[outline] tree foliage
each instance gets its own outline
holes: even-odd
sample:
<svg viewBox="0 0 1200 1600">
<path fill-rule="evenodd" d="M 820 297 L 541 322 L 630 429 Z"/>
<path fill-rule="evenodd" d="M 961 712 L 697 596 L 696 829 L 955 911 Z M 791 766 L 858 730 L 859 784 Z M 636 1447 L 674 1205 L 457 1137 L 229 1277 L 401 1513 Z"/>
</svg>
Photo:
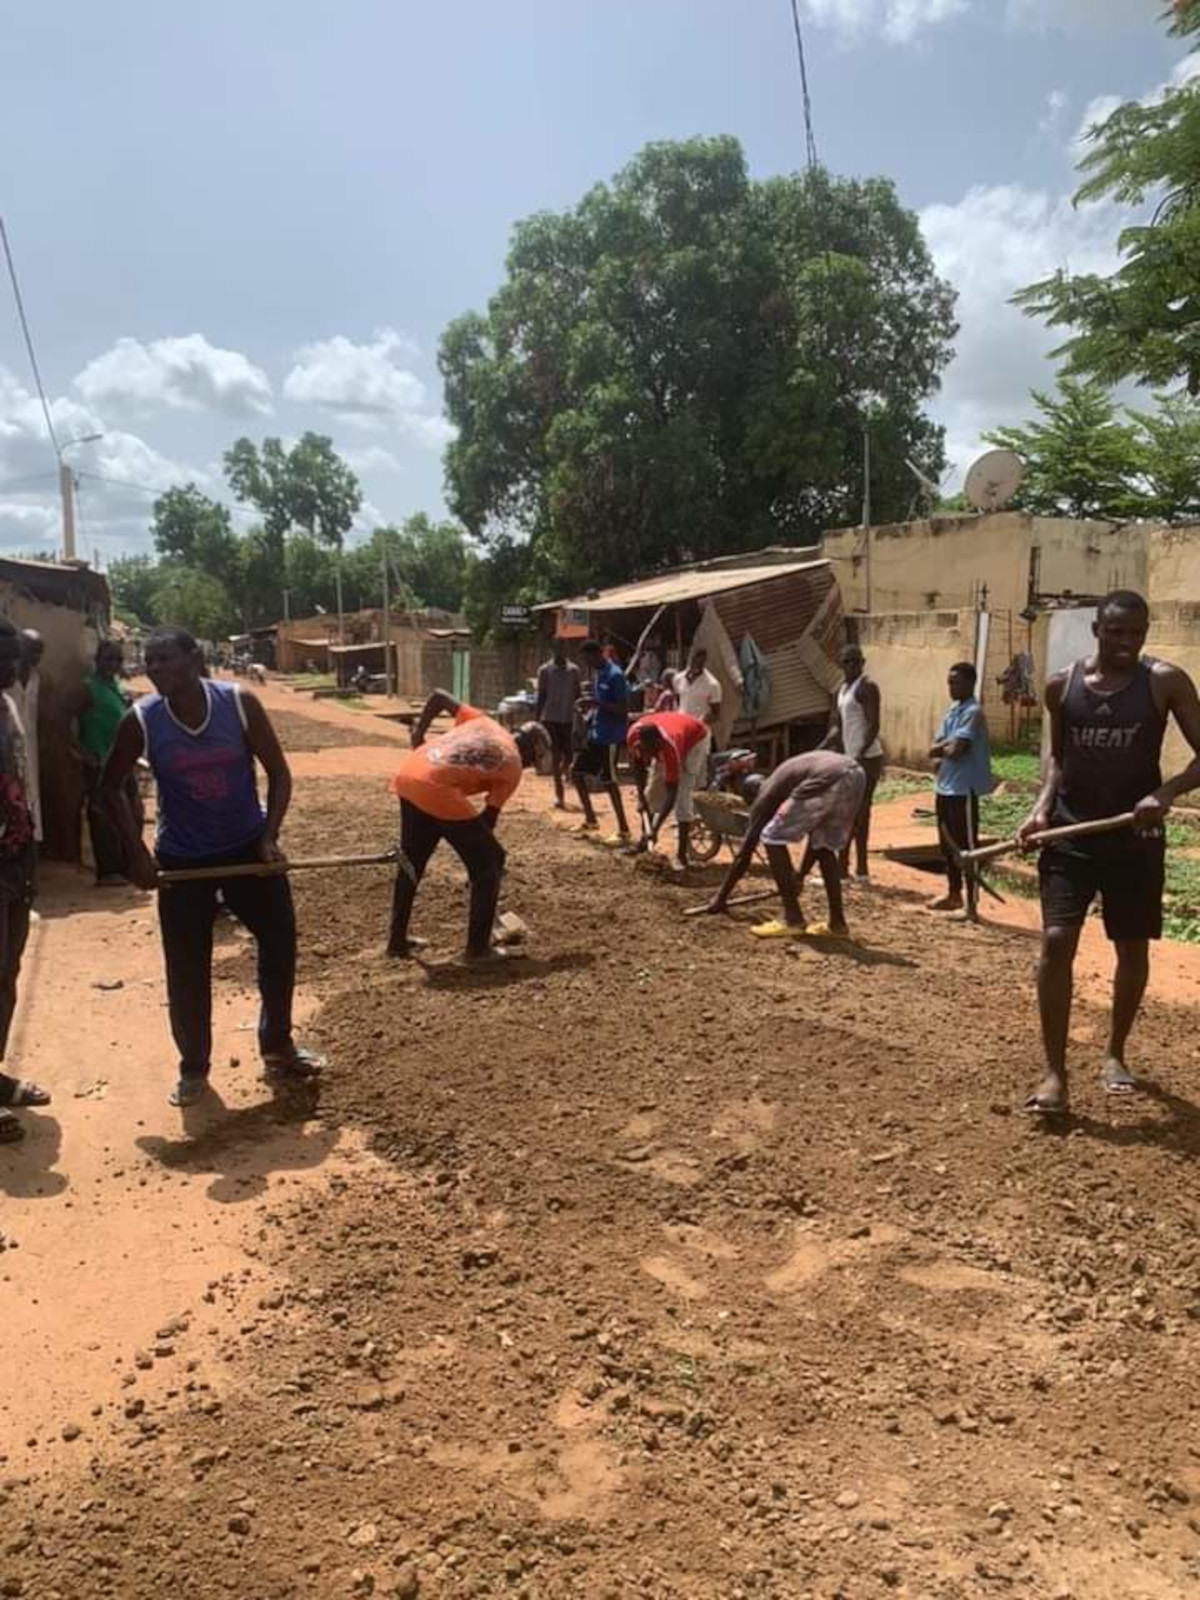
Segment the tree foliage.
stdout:
<svg viewBox="0 0 1200 1600">
<path fill-rule="evenodd" d="M 193 482 L 183 487 L 170 488 L 154 502 L 151 529 L 155 547 L 162 556 L 212 575 L 232 592 L 236 591 L 240 578 L 240 555 L 238 538 L 233 532 L 230 512 L 226 507 L 201 493 Z"/>
<path fill-rule="evenodd" d="M 1075 330 L 1057 353 L 1067 358 L 1070 370 L 1111 385 L 1129 378 L 1160 387 L 1182 382 L 1190 396 L 1200 395 L 1200 76 L 1176 83 L 1152 100 L 1125 103 L 1090 133 L 1079 169 L 1086 177 L 1076 196 L 1077 205 L 1107 199 L 1151 213 L 1120 234 L 1121 267 L 1110 277 L 1059 272 L 1019 293 L 1017 302 L 1052 325 Z M 1200 6 L 1193 0 L 1179 0 L 1172 13 L 1174 33 L 1181 35 L 1200 33 Z"/>
<path fill-rule="evenodd" d="M 1001 428 L 987 436 L 991 444 L 1016 451 L 1026 461 L 1026 476 L 1014 504 L 1020 509 L 1039 515 L 1126 520 L 1138 517 L 1163 522 L 1181 521 L 1200 514 L 1200 408 L 1182 396 L 1159 395 L 1155 412 L 1129 411 L 1122 416 L 1108 391 L 1097 381 L 1065 377 L 1056 396 L 1033 392 L 1040 419 L 1024 426 Z"/>
<path fill-rule="evenodd" d="M 333 548 L 341 549 L 362 501 L 360 482 L 326 436 L 307 431 L 289 451 L 278 438 L 265 438 L 260 449 L 249 438 L 241 437 L 225 452 L 224 465 L 230 487 L 240 502 L 253 506 L 262 515 L 264 536 L 268 547 L 282 559 L 286 538 L 298 529 Z"/>
<path fill-rule="evenodd" d="M 447 451 L 447 484 L 452 510 L 507 569 L 514 548 L 549 582 L 581 587 L 682 561 L 781 541 L 815 540 L 827 524 L 856 519 L 862 496 L 863 414 L 873 415 L 873 499 L 881 517 L 902 514 L 912 489 L 902 458 L 914 455 L 935 475 L 943 464 L 942 434 L 921 412 L 952 352 L 954 294 L 936 276 L 914 216 L 902 208 L 890 183 L 833 180 L 824 173 L 753 182 L 735 138 L 648 145 L 610 184 L 597 184 L 569 213 L 535 215 L 515 228 L 505 280 L 484 314 L 471 312 L 448 326 L 439 349 L 447 409 L 459 433 Z"/>
</svg>

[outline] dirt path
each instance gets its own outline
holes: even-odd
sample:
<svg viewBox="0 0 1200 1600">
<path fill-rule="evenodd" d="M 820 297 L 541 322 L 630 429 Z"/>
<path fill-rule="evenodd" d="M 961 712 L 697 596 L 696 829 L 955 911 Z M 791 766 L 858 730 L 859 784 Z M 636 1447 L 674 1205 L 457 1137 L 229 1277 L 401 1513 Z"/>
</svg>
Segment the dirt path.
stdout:
<svg viewBox="0 0 1200 1600">
<path fill-rule="evenodd" d="M 498 977 L 457 968 L 466 903 L 457 862 L 437 859 L 417 911 L 433 957 L 424 967 L 380 962 L 387 874 L 296 881 L 312 1037 L 335 1062 L 319 1106 L 269 1103 L 250 1066 L 249 952 L 237 941 L 222 952 L 219 1017 L 226 1113 L 187 1137 L 163 1101 L 170 1078 L 155 935 L 141 897 L 111 904 L 68 884 L 51 886 L 62 911 L 40 923 L 18 1060 L 57 1089 L 57 1105 L 22 1152 L 0 1152 L 0 1230 L 20 1247 L 0 1255 L 11 1381 L 1 1388 L 7 1532 L 0 1546 L 0 1594 L 59 1600 L 388 1596 L 723 1600 L 966 1600 L 1002 1594 L 1099 1600 L 1182 1600 L 1200 1581 L 1200 1270 L 1194 1178 L 1200 1147 L 1193 1013 L 1169 995 L 1198 976 L 1193 952 L 1171 953 L 1137 1039 L 1156 1091 L 1126 1106 L 1104 1100 L 1094 1074 L 1104 1018 L 1086 992 L 1076 1024 L 1079 1118 L 1057 1137 L 1014 1115 L 1034 1053 L 1030 927 L 948 928 L 918 908 L 928 880 L 891 868 L 851 902 L 859 947 L 757 947 L 737 921 L 681 921 L 711 873 L 682 888 L 548 826 L 539 788 L 504 825 L 511 866 L 505 899 L 532 925 L 529 959 Z M 300 779 L 291 848 L 377 845 L 394 826 L 379 747 L 300 755 L 344 764 Z"/>
</svg>

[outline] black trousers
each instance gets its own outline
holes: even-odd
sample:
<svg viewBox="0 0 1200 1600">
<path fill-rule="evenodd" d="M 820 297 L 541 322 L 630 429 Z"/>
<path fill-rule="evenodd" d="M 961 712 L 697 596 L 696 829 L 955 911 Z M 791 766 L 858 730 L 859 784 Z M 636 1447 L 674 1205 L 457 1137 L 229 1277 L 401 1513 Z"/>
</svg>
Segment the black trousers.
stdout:
<svg viewBox="0 0 1200 1600">
<path fill-rule="evenodd" d="M 34 889 L 35 846 L 30 846 L 16 857 L 0 863 L 0 1061 L 5 1057 L 13 1018 L 16 1009 L 18 977 L 28 936 Z"/>
<path fill-rule="evenodd" d="M 445 821 L 427 813 L 408 800 L 400 800 L 400 861 L 394 893 L 389 947 L 395 954 L 402 951 L 407 942 L 410 919 L 419 884 L 434 852 L 443 838 L 451 845 L 467 870 L 471 888 L 467 949 L 471 954 L 482 954 L 489 950 L 507 854 L 482 816 L 463 821 Z"/>
<path fill-rule="evenodd" d="M 973 794 L 969 796 L 948 796 L 937 794 L 936 799 L 936 814 L 939 828 L 959 850 L 964 851 L 976 847 L 979 835 L 979 797 Z M 946 857 L 946 871 L 950 893 L 961 896 L 964 881 L 962 869 L 948 851 Z"/>
<path fill-rule="evenodd" d="M 99 767 L 84 767 L 84 774 L 87 818 L 97 881 L 104 878 L 127 876 L 127 860 L 122 838 L 103 798 L 101 787 L 103 769 Z M 143 809 L 136 778 L 131 775 L 126 781 L 124 792 L 133 810 L 136 821 L 141 824 Z"/>
<path fill-rule="evenodd" d="M 260 997 L 259 1045 L 262 1055 L 286 1054 L 292 1049 L 292 1007 L 296 961 L 296 927 L 291 890 L 286 876 L 255 878 L 219 878 L 161 887 L 158 898 L 159 920 L 165 961 L 171 1029 L 180 1058 L 180 1076 L 208 1075 L 211 1060 L 213 932 L 219 896 L 229 910 L 257 940 L 257 974 Z M 258 859 L 252 849 L 214 858 L 182 860 L 159 857 L 162 870 L 235 864 Z"/>
</svg>

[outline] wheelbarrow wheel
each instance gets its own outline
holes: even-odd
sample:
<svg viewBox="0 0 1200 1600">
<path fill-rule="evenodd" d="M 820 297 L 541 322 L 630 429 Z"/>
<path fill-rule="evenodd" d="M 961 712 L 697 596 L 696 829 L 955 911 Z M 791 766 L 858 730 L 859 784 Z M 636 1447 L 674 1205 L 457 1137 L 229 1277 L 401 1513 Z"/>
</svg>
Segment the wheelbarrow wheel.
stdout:
<svg viewBox="0 0 1200 1600">
<path fill-rule="evenodd" d="M 697 817 L 691 825 L 688 842 L 689 854 L 697 863 L 705 864 L 713 860 L 719 853 L 723 840 L 721 835 L 706 822 Z"/>
</svg>

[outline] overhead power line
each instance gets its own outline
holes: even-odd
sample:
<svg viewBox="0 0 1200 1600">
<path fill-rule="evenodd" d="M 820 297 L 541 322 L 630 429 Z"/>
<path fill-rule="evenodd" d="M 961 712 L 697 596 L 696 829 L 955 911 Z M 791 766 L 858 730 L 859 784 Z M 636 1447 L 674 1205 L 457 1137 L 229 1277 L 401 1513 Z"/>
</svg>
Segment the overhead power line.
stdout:
<svg viewBox="0 0 1200 1600">
<path fill-rule="evenodd" d="M 805 126 L 807 163 L 811 171 L 815 171 L 819 164 L 814 128 L 805 47 L 799 9 L 799 0 L 790 0 L 801 82 L 803 111 Z"/>
<path fill-rule="evenodd" d="M 25 310 L 19 282 L 5 224 L 0 217 L 0 234 L 19 320 L 50 440 L 57 458 L 62 460 L 62 449 L 55 431 Z"/>
</svg>

